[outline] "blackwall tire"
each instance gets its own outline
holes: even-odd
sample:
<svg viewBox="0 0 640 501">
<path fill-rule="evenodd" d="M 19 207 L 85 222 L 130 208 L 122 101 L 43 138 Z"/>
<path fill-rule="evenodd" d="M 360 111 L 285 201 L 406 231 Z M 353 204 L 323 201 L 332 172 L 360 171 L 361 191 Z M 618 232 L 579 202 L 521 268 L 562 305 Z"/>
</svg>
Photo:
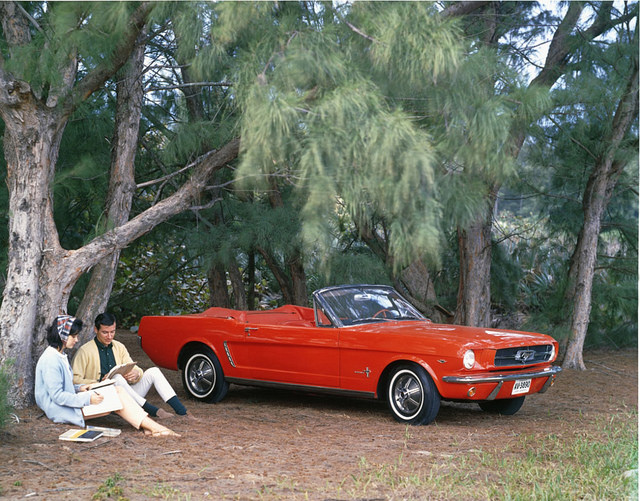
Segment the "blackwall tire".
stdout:
<svg viewBox="0 0 640 501">
<path fill-rule="evenodd" d="M 387 389 L 387 401 L 395 421 L 413 425 L 429 424 L 435 419 L 440 407 L 440 396 L 430 376 L 423 368 L 416 364 L 404 364 L 396 368 L 389 377 Z"/>
<path fill-rule="evenodd" d="M 205 347 L 197 351 L 191 352 L 188 357 L 181 375 L 183 386 L 187 394 L 194 399 L 213 403 L 221 401 L 225 397 L 229 387 L 229 383 L 225 380 L 221 365 L 213 351 Z"/>
</svg>

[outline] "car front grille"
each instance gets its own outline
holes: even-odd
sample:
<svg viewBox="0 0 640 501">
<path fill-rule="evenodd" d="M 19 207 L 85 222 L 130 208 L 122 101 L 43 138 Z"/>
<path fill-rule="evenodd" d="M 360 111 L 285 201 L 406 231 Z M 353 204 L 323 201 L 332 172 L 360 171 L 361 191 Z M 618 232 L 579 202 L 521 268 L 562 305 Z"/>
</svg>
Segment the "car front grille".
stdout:
<svg viewBox="0 0 640 501">
<path fill-rule="evenodd" d="M 496 367 L 529 365 L 549 361 L 553 352 L 553 345 L 540 345 L 538 346 L 530 346 L 500 349 L 496 351 L 495 359 L 494 363 Z"/>
</svg>

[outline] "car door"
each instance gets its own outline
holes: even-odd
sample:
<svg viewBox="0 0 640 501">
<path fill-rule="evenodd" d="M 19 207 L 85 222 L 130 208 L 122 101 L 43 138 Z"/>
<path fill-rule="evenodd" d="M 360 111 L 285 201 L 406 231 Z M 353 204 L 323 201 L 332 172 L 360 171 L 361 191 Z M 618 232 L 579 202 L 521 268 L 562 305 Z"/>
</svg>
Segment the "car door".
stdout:
<svg viewBox="0 0 640 501">
<path fill-rule="evenodd" d="M 245 344 L 247 357 L 251 368 L 251 378 L 264 381 L 310 386 L 335 388 L 339 387 L 339 357 L 337 329 L 283 325 L 254 324 L 247 322 L 245 326 Z"/>
<path fill-rule="evenodd" d="M 363 325 L 362 326 L 341 328 L 339 336 L 340 352 L 340 364 L 341 382 L 340 387 L 345 390 L 369 393 L 375 393 L 377 389 L 377 383 L 385 366 L 391 360 L 394 349 L 385 334 L 380 332 L 374 327 Z"/>
</svg>

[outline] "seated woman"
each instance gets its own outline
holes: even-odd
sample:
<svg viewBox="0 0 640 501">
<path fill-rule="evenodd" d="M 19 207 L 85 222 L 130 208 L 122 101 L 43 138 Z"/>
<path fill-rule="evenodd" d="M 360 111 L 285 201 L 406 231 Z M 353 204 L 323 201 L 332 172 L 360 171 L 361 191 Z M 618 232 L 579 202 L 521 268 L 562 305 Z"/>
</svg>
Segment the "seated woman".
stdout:
<svg viewBox="0 0 640 501">
<path fill-rule="evenodd" d="M 48 346 L 37 362 L 35 378 L 35 398 L 37 404 L 54 423 L 68 423 L 84 427 L 86 422 L 81 408 L 88 405 L 101 403 L 104 397 L 92 391 L 88 391 L 88 385 L 74 385 L 72 371 L 65 350 L 73 348 L 77 341 L 82 325 L 81 321 L 69 315 L 61 315 L 56 318 L 47 335 Z M 115 412 L 137 429 L 143 428 L 145 435 L 158 436 L 180 436 L 171 430 L 153 421 L 143 409 L 125 392 L 121 388 L 116 387 L 123 408 Z"/>
</svg>

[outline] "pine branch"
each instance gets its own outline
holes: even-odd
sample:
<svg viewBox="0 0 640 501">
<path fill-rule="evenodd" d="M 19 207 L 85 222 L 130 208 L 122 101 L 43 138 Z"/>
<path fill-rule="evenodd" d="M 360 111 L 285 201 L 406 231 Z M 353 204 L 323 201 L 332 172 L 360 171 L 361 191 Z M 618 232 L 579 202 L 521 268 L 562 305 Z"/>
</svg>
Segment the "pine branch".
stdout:
<svg viewBox="0 0 640 501">
<path fill-rule="evenodd" d="M 128 60 L 136 44 L 139 43 L 139 37 L 142 32 L 150 14 L 154 6 L 153 2 L 142 2 L 131 17 L 125 37 L 118 45 L 112 57 L 109 58 L 97 66 L 84 77 L 72 91 L 71 99 L 66 100 L 63 113 L 67 116 L 71 115 L 78 105 L 103 86 L 105 82 L 115 74 Z"/>
<path fill-rule="evenodd" d="M 351 23 L 348 21 L 344 20 L 345 24 L 353 31 L 357 34 L 370 41 L 374 42 L 378 42 L 375 38 L 368 35 L 356 27 Z"/>
</svg>

